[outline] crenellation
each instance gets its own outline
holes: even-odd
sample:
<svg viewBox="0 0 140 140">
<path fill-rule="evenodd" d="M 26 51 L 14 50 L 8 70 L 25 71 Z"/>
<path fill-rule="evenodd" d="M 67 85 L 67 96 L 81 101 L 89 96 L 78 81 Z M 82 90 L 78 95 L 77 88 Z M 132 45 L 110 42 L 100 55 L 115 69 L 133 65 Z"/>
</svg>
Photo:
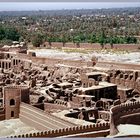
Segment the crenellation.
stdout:
<svg viewBox="0 0 140 140">
<path fill-rule="evenodd" d="M 21 138 L 22 136 L 23 135 L 18 135 L 18 138 Z"/>
<path fill-rule="evenodd" d="M 136 103 L 129 103 L 117 106 L 115 106 L 115 107 L 111 109 L 113 114 L 112 115 L 113 115 L 114 114 L 115 115 L 114 113 L 114 108 L 118 108 L 119 116 L 115 116 L 117 117 L 113 116 L 112 116 L 112 120 L 114 118 L 116 120 L 115 125 L 118 125 L 118 123 L 121 123 L 121 118 L 119 117 L 131 114 L 134 114 L 140 111 L 139 109 L 140 107 L 140 103 L 138 102 L 134 102 Z M 127 122 L 128 118 L 130 122 L 129 115 L 126 119 L 126 123 Z M 131 120 L 131 123 L 135 123 L 135 120 Z M 112 123 L 110 127 L 113 129 L 113 125 Z M 114 131 L 110 134 L 115 134 L 113 132 L 118 132 L 114 130 Z"/>
<path fill-rule="evenodd" d="M 25 135 L 24 134 L 20 137 L 25 138 Z"/>
<path fill-rule="evenodd" d="M 48 131 L 43 132 L 45 131 L 42 132 L 32 133 L 24 135 L 26 138 L 29 137 L 39 137 L 37 136 L 46 137 L 44 136 L 51 137 L 57 135 L 58 136 L 62 134 L 62 133 L 67 134 L 69 131 L 69 135 L 70 133 L 73 134 L 77 132 L 75 131 L 84 132 L 87 130 L 88 131 L 87 129 L 91 129 L 90 131 L 92 131 L 91 127 L 90 128 L 88 124 L 86 127 L 80 127 L 76 126 L 78 127 L 73 127 L 73 130 L 72 128 L 66 129 L 62 129 L 56 130 L 58 129 L 54 130 Z M 95 128 L 97 129 L 101 127 L 105 127 L 103 128 L 107 127 L 108 128 L 109 127 L 109 123 L 104 123 L 102 124 L 98 124 Z M 20 137 L 23 135 L 19 135 L 16 137 Z M 85 128 L 83 129 L 80 128 Z M 13 137 L 12 135 L 11 137 Z"/>
</svg>

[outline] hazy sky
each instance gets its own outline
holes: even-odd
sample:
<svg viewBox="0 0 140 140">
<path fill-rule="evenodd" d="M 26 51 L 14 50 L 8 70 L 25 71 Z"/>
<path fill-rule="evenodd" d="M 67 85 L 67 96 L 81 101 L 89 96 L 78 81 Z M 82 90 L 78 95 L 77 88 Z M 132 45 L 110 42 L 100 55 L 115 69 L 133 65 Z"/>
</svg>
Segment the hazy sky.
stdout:
<svg viewBox="0 0 140 140">
<path fill-rule="evenodd" d="M 1 2 L 0 5 L 0 11 L 9 11 L 13 10 L 14 11 L 19 10 L 17 11 L 21 10 L 19 11 L 26 10 L 46 10 L 63 9 L 82 9 L 80 8 L 89 9 L 102 8 L 106 8 L 123 7 L 140 7 L 140 2 L 133 2 L 135 3 L 129 2 L 117 2 L 119 3 L 115 2 L 91 2 L 93 3 L 89 2 L 85 3 L 86 2 L 78 2 L 80 3 L 76 2 L 45 2 L 47 3 L 43 2 L 18 2 L 20 3 L 14 2 Z"/>
</svg>

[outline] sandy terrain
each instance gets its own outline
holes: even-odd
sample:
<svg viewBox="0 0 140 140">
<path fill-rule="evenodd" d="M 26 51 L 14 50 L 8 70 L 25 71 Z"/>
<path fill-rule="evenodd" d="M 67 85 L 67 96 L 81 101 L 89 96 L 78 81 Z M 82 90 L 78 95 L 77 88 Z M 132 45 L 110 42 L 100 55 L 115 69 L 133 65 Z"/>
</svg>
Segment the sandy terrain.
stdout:
<svg viewBox="0 0 140 140">
<path fill-rule="evenodd" d="M 120 62 L 131 63 L 140 64 L 140 52 L 128 52 L 130 53 L 126 52 L 122 51 L 123 52 L 110 52 L 106 50 L 100 51 L 93 51 L 89 53 L 81 53 L 75 52 L 69 53 L 62 51 L 64 50 L 59 50 L 43 49 L 37 49 L 35 50 L 30 50 L 28 51 L 32 51 L 36 52 L 36 55 L 40 57 L 41 57 L 58 58 L 70 60 L 80 60 L 82 59 L 86 61 L 90 60 L 92 56 L 96 56 L 97 57 L 99 61 L 113 61 Z"/>
<path fill-rule="evenodd" d="M 35 129 L 20 121 L 20 119 L 12 119 L 8 120 L 0 121 L 0 137 L 6 137 L 12 135 L 17 135 L 21 134 L 30 133 L 37 131 L 36 129 L 35 131 Z"/>
<path fill-rule="evenodd" d="M 118 126 L 119 134 L 118 132 L 117 136 L 128 135 L 140 135 L 140 125 L 124 124 L 122 124 Z"/>
</svg>

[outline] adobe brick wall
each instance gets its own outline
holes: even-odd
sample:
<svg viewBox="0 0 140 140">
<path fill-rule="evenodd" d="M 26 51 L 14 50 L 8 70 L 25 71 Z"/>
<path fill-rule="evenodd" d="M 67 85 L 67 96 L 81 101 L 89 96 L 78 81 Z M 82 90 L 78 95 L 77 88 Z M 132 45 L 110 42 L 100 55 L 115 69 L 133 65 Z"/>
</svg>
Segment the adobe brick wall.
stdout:
<svg viewBox="0 0 140 140">
<path fill-rule="evenodd" d="M 44 108 L 45 112 L 53 112 L 55 110 L 63 110 L 68 109 L 66 106 L 58 104 L 46 103 L 44 103 Z"/>
<path fill-rule="evenodd" d="M 31 57 L 32 62 L 35 63 L 42 64 L 46 64 L 50 66 L 53 66 L 57 64 L 61 64 L 73 66 L 77 67 L 86 66 L 87 66 L 88 63 L 84 61 L 76 60 L 78 61 L 66 60 L 60 59 L 50 58 L 36 57 Z"/>
<path fill-rule="evenodd" d="M 129 64 L 118 62 L 114 62 L 100 61 L 102 62 L 98 61 L 96 65 L 97 67 L 101 67 L 115 69 L 121 69 L 130 70 L 134 70 L 135 67 L 135 70 L 140 70 L 140 65 L 136 64 Z"/>
<path fill-rule="evenodd" d="M 109 133 L 109 125 L 110 127 L 109 123 L 105 123 L 101 124 L 97 124 L 80 126 L 76 126 L 68 128 L 65 128 L 53 130 L 45 131 L 34 133 L 27 134 L 15 136 L 12 136 L 12 138 L 16 138 L 25 137 L 25 138 L 32 137 L 32 138 L 39 137 L 57 137 L 66 136 L 71 137 L 70 135 L 76 136 L 76 137 L 90 136 L 95 137 L 99 136 L 100 137 L 107 136 Z M 85 133 L 83 136 L 82 133 Z M 78 135 L 79 133 L 79 136 Z"/>
<path fill-rule="evenodd" d="M 33 127 L 39 130 L 50 130 L 64 128 L 74 126 L 76 125 L 70 122 L 65 121 L 57 117 L 47 113 L 42 110 L 39 109 L 28 104 L 22 103 L 20 105 L 20 112 L 19 117 L 23 122 L 28 124 Z"/>
<path fill-rule="evenodd" d="M 33 63 L 43 64 L 52 65 L 50 66 L 54 65 L 53 66 L 59 63 L 62 64 L 76 67 L 80 67 L 87 66 L 92 67 L 91 61 L 86 61 L 88 62 L 84 61 L 76 60 L 74 61 L 70 60 L 66 60 L 51 58 L 34 57 L 33 57 L 31 59 Z M 96 65 L 98 67 L 108 68 L 115 69 L 126 69 L 131 70 L 129 69 L 133 70 L 135 66 L 135 70 L 140 70 L 140 66 L 137 64 L 128 64 L 124 63 L 126 64 L 119 62 L 112 62 L 102 61 L 98 61 Z"/>
<path fill-rule="evenodd" d="M 5 112 L 5 119 L 18 118 L 19 118 L 20 106 L 20 102 L 22 101 L 26 101 L 24 102 L 29 103 L 29 88 L 26 86 L 7 86 L 3 88 L 4 96 Z M 15 101 L 15 105 L 10 105 L 10 100 L 13 99 Z M 12 114 L 12 110 L 14 112 L 14 116 L 12 118 L 11 112 Z"/>
<path fill-rule="evenodd" d="M 60 64 L 62 64 L 76 67 L 80 67 L 87 66 L 92 67 L 92 65 L 91 61 L 86 61 L 88 62 L 77 60 L 74 61 L 70 60 L 66 60 L 51 58 L 36 57 L 32 57 L 26 54 L 18 54 L 13 57 L 17 57 L 17 58 L 25 63 L 24 65 L 28 68 L 30 68 L 31 62 L 29 61 L 32 61 L 32 64 L 36 64 L 35 63 L 40 65 L 41 64 L 45 64 L 49 66 L 53 66 L 59 63 Z M 125 64 L 120 62 L 116 62 L 98 61 L 96 65 L 98 67 L 108 68 L 115 69 L 126 69 L 131 70 L 129 69 L 133 70 L 135 66 L 135 70 L 140 70 L 140 66 L 137 64 Z M 11 66 L 13 65 L 12 63 Z"/>
<path fill-rule="evenodd" d="M 18 118 L 19 116 L 19 112 L 20 98 L 20 89 L 16 87 L 12 86 L 7 86 L 9 87 L 4 87 L 4 95 L 5 109 L 5 119 L 11 119 L 11 113 L 13 110 L 14 114 L 14 118 Z M 10 100 L 13 99 L 15 100 L 15 105 L 10 106 Z"/>
<path fill-rule="evenodd" d="M 140 46 L 140 44 L 115 44 L 113 45 L 115 49 L 132 50 L 135 50 L 139 48 Z M 80 48 L 96 49 L 101 49 L 101 45 L 98 43 L 92 43 L 94 44 L 88 43 L 80 43 Z M 69 42 L 65 44 L 65 47 L 68 48 L 77 48 L 76 44 Z M 58 48 L 63 46 L 63 43 L 59 42 L 52 42 L 52 46 L 50 47 L 57 47 L 55 48 L 59 47 Z M 103 46 L 106 48 L 111 48 L 110 44 L 107 44 Z M 46 46 L 50 46 L 49 45 L 46 41 Z"/>
<path fill-rule="evenodd" d="M 26 87 L 22 86 L 21 89 L 21 102 L 28 103 L 30 103 L 30 100 L 29 93 L 30 95 L 29 88 L 25 86 Z"/>
<path fill-rule="evenodd" d="M 117 126 L 120 124 L 127 124 L 125 123 L 134 124 L 138 124 L 136 125 L 140 124 L 140 122 L 138 118 L 140 118 L 140 102 L 133 102 L 135 103 L 131 103 L 125 104 L 117 105 L 111 108 L 110 113 L 111 111 L 111 115 L 110 130 L 110 134 L 113 135 L 117 134 L 118 133 Z M 137 119 L 134 119 L 135 118 Z"/>
<path fill-rule="evenodd" d="M 77 138 L 92 138 L 101 137 L 105 137 L 109 135 L 110 130 L 108 129 L 106 130 L 96 131 L 84 133 L 80 133 L 66 136 L 59 137 L 62 138 L 74 138 L 72 137 Z"/>
</svg>

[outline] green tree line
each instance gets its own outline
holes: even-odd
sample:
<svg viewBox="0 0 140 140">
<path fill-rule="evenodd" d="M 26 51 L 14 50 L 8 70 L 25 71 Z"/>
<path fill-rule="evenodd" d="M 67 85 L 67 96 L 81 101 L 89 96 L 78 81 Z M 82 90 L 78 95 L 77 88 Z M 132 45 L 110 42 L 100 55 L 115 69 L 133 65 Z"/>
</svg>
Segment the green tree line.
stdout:
<svg viewBox="0 0 140 140">
<path fill-rule="evenodd" d="M 1 26 L 0 27 L 0 40 L 7 39 L 7 40 L 11 40 L 18 41 L 20 37 L 20 35 L 17 30 L 17 29 L 13 27 Z"/>
<path fill-rule="evenodd" d="M 52 35 L 50 36 L 51 35 L 39 34 L 39 33 L 35 35 L 35 36 L 32 40 L 33 45 L 37 46 L 37 47 L 45 41 L 49 42 L 50 46 L 52 42 L 62 42 L 64 47 L 67 42 L 72 42 L 76 44 L 78 45 L 76 46 L 80 46 L 80 43 L 99 43 L 103 48 L 105 44 L 110 44 L 113 48 L 113 44 L 136 44 L 137 42 L 137 38 L 133 36 L 116 36 L 110 35 L 112 36 L 106 36 L 104 32 L 102 32 L 102 33 L 98 35 L 94 34 L 90 34 L 86 36 L 87 35 L 82 34 L 70 36 L 69 37 L 64 35 L 59 36 L 61 37 L 56 37 Z"/>
<path fill-rule="evenodd" d="M 119 36 L 111 34 L 107 36 L 103 30 L 99 33 L 98 34 L 92 33 L 86 34 L 88 33 L 71 33 L 69 36 L 67 33 L 59 34 L 61 35 L 50 34 L 38 32 L 30 33 L 30 34 L 26 32 L 26 35 L 25 32 L 21 32 L 21 30 L 20 28 L 18 29 L 14 27 L 6 26 L 0 26 L 0 42 L 3 42 L 8 43 L 11 41 L 18 41 L 26 39 L 25 37 L 28 37 L 29 41 L 31 41 L 34 46 L 38 47 L 46 41 L 51 45 L 52 42 L 62 42 L 64 47 L 66 42 L 71 42 L 75 43 L 79 48 L 81 42 L 82 43 L 86 43 L 84 42 L 93 43 L 99 43 L 103 48 L 104 46 L 104 45 L 109 43 L 113 48 L 113 44 L 136 44 L 137 42 L 137 38 L 133 36 Z"/>
</svg>

